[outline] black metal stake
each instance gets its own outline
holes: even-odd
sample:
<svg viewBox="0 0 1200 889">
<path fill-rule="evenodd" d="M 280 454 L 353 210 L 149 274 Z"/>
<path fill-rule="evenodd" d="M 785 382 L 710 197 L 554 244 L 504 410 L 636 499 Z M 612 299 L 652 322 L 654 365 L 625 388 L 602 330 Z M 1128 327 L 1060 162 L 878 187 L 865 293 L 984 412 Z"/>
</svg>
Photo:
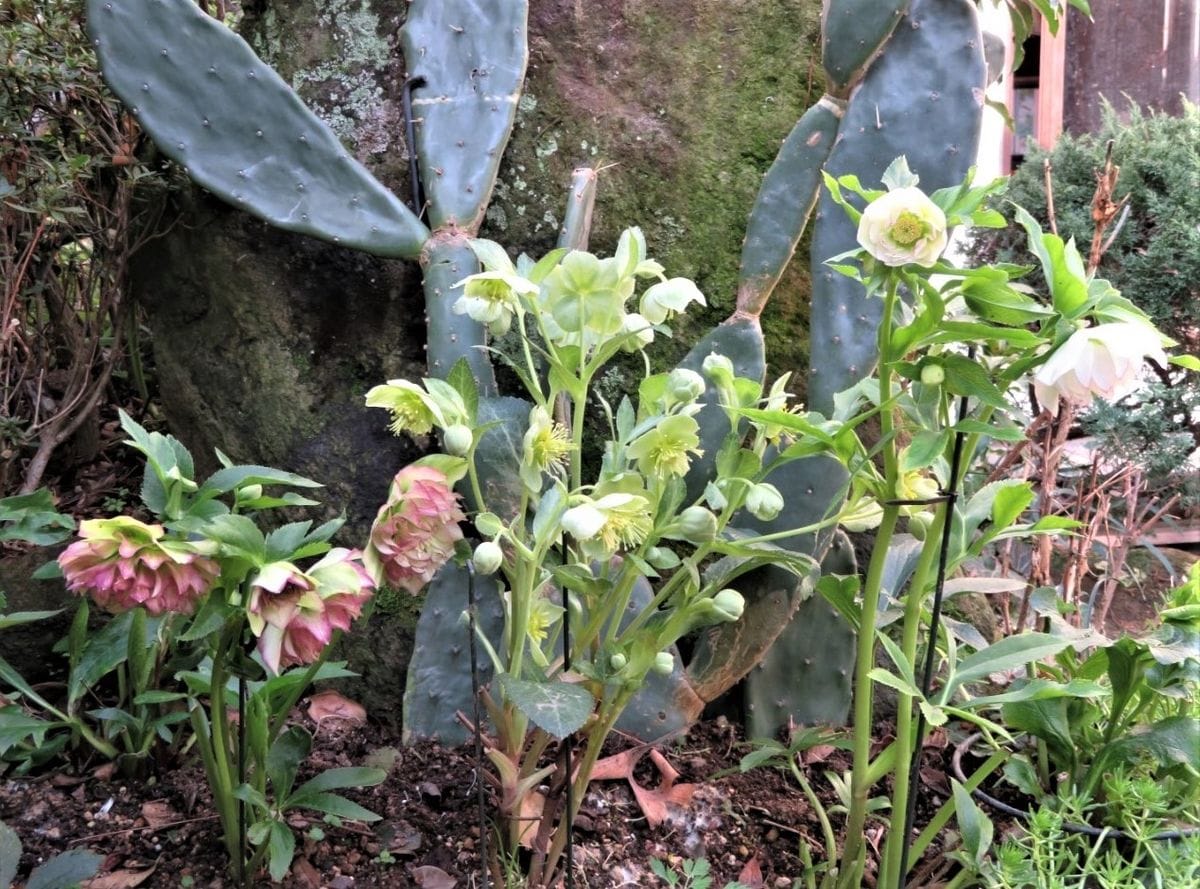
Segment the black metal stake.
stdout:
<svg viewBox="0 0 1200 889">
<path fill-rule="evenodd" d="M 572 770 L 572 751 L 571 736 L 568 736 L 562 740 L 566 781 L 565 786 L 566 795 L 565 826 L 566 833 L 565 854 L 565 881 L 566 889 L 573 889 L 574 885 L 573 879 L 574 861 L 573 849 L 574 793 Z M 570 607 L 568 591 L 564 583 L 562 591 L 563 625 L 563 667 L 564 673 L 571 669 L 570 631 Z"/>
<path fill-rule="evenodd" d="M 413 212 L 420 218 L 424 216 L 424 196 L 421 183 L 418 158 L 415 142 L 415 123 L 412 110 L 412 90 L 425 84 L 425 78 L 419 77 L 406 79 L 402 91 L 402 107 L 404 118 L 406 146 L 409 156 L 410 186 Z"/>
<path fill-rule="evenodd" d="M 246 733 L 245 729 L 246 705 L 246 690 L 244 673 L 238 672 L 238 713 L 237 766 L 239 786 L 246 783 Z M 238 803 L 239 861 L 238 860 L 239 877 L 242 885 L 246 886 L 246 843 L 247 839 L 245 801 L 239 798 Z"/>
<path fill-rule="evenodd" d="M 965 434 L 959 430 L 955 435 L 951 460 L 949 484 L 938 499 L 945 502 L 945 515 L 943 523 L 931 616 L 931 625 L 920 688 L 923 696 L 927 696 L 931 685 L 936 656 L 936 648 L 942 609 L 944 587 L 954 512 L 957 501 Z M 916 804 L 920 790 L 919 769 L 926 724 L 923 712 L 918 711 L 915 742 L 910 769 L 908 805 L 904 817 L 901 854 L 897 889 L 905 889 Z M 960 400 L 958 414 L 959 421 L 967 415 L 968 398 L 964 395 Z M 920 595 L 920 590 L 912 590 L 909 595 Z M 968 352 L 969 357 L 974 357 L 974 346 Z"/>
<path fill-rule="evenodd" d="M 473 730 L 477 775 L 476 773 L 478 818 L 480 837 L 480 851 L 481 873 L 484 889 L 490 886 L 488 870 L 487 835 L 488 831 L 484 782 L 479 771 L 482 767 L 483 753 L 480 701 L 480 686 L 476 640 L 476 623 L 475 572 L 473 562 L 468 561 L 467 568 L 469 654 L 473 693 Z"/>
</svg>

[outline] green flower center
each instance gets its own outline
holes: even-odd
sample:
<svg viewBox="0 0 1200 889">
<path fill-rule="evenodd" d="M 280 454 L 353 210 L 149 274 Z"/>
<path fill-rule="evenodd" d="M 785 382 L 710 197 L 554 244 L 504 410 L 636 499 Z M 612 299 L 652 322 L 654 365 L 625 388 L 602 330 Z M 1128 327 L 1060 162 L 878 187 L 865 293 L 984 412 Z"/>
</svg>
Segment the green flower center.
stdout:
<svg viewBox="0 0 1200 889">
<path fill-rule="evenodd" d="M 928 225 L 914 213 L 906 211 L 900 214 L 888 233 L 891 240 L 898 246 L 907 248 L 913 245 L 928 233 Z"/>
</svg>

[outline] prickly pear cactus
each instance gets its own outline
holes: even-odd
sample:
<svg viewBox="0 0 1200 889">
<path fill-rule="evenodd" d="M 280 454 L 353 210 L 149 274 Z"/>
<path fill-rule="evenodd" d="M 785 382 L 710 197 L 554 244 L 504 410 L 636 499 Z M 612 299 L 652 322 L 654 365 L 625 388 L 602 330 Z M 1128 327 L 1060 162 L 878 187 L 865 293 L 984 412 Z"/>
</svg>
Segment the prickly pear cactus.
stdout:
<svg viewBox="0 0 1200 889">
<path fill-rule="evenodd" d="M 217 196 L 275 226 L 382 256 L 416 258 L 430 233 L 417 217 L 348 153 L 328 127 L 308 109 L 274 70 L 260 61 L 244 40 L 200 10 L 192 0 L 87 0 L 88 28 L 107 82 L 165 154 L 185 167 L 190 177 Z"/>
<path fill-rule="evenodd" d="M 975 159 L 986 76 L 982 36 L 974 4 L 968 0 L 914 0 L 852 96 L 825 169 L 834 176 L 853 173 L 866 183 L 878 182 L 889 163 L 904 154 L 924 189 L 934 190 L 962 181 Z M 867 297 L 862 285 L 824 266 L 824 260 L 855 246 L 855 227 L 826 193 L 818 203 L 811 254 L 813 287 L 811 319 L 812 357 L 809 374 L 808 400 L 813 409 L 828 412 L 834 395 L 870 373 L 876 360 L 875 334 L 882 302 Z"/>
</svg>

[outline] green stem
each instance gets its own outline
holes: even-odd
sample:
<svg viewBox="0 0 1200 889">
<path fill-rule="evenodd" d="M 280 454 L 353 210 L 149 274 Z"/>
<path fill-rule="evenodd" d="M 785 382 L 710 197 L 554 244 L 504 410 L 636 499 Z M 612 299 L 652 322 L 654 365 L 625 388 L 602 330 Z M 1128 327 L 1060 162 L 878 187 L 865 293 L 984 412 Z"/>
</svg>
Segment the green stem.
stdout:
<svg viewBox="0 0 1200 889">
<path fill-rule="evenodd" d="M 873 723 L 873 683 L 868 674 L 874 667 L 877 615 L 884 567 L 899 515 L 899 506 L 886 505 L 877 533 L 864 587 L 857 649 L 854 700 L 854 740 L 850 803 L 846 827 L 846 838 L 839 870 L 838 889 L 858 889 L 857 880 L 865 854 L 864 837 L 870 784 L 868 780 Z M 897 282 L 893 276 L 887 287 L 880 329 L 879 402 L 884 403 L 891 399 L 892 371 L 888 352 L 897 296 Z M 886 443 L 883 452 L 885 490 L 889 499 L 895 494 L 898 476 L 897 456 L 894 438 L 894 417 L 892 409 L 880 412 L 881 441 Z"/>
<path fill-rule="evenodd" d="M 948 506 L 943 503 L 927 532 L 924 543 L 908 589 L 903 618 L 901 648 L 910 665 L 915 665 L 925 590 L 939 549 Z M 893 819 L 900 818 L 902 826 L 907 820 L 909 789 L 913 749 L 920 740 L 914 737 L 913 696 L 900 692 L 897 705 L 897 757 L 895 771 L 892 814 Z M 886 839 L 879 885 L 883 887 L 899 886 L 899 873 L 904 841 L 904 828 L 893 824 Z M 893 596 L 900 592 L 893 589 Z"/>
<path fill-rule="evenodd" d="M 297 683 L 271 721 L 268 733 L 268 746 L 275 741 L 285 724 L 288 716 L 304 692 L 310 685 L 321 668 L 326 662 L 330 653 L 337 644 L 341 637 L 342 631 L 336 629 L 329 644 L 324 648 L 316 661 L 308 667 L 301 681 Z"/>
<path fill-rule="evenodd" d="M 789 768 L 817 817 L 821 826 L 826 847 L 825 852 L 826 861 L 833 862 L 837 855 L 837 848 L 836 837 L 830 822 L 825 808 L 801 769 L 797 766 L 797 758 L 793 755 L 789 760 Z"/>
</svg>

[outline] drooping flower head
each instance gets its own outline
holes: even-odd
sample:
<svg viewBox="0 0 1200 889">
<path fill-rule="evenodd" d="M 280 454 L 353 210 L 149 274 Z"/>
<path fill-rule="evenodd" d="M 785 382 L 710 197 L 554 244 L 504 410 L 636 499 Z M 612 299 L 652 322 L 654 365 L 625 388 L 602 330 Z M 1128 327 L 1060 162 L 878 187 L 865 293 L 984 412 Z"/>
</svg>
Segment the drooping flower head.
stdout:
<svg viewBox="0 0 1200 889">
<path fill-rule="evenodd" d="M 390 428 L 394 434 L 425 435 L 432 431 L 434 425 L 441 422 L 436 406 L 423 388 L 407 380 L 397 379 L 372 388 L 366 395 L 366 406 L 388 409 L 392 418 Z"/>
<path fill-rule="evenodd" d="M 682 414 L 675 414 L 665 418 L 630 444 L 628 454 L 637 461 L 643 474 L 671 475 L 682 476 L 687 474 L 691 455 L 701 456 L 703 452 L 699 447 L 698 424 L 694 417 Z"/>
<path fill-rule="evenodd" d="M 913 264 L 928 268 L 933 266 L 946 248 L 948 240 L 946 219 L 943 211 L 915 186 L 895 188 L 871 202 L 862 213 L 857 234 L 858 243 L 873 257 L 887 266 L 896 267 Z"/>
<path fill-rule="evenodd" d="M 610 493 L 595 499 L 583 497 L 563 514 L 561 526 L 577 540 L 585 543 L 595 540 L 599 545 L 595 551 L 611 554 L 622 548 L 634 548 L 645 540 L 653 526 L 649 500 L 644 495 L 627 493 Z"/>
<path fill-rule="evenodd" d="M 139 606 L 156 615 L 168 612 L 191 613 L 212 588 L 219 574 L 219 565 L 203 551 L 204 545 L 181 540 L 168 539 L 162 525 L 148 525 L 130 517 L 121 516 L 108 519 L 83 521 L 80 525 L 80 538 L 65 549 L 58 560 L 70 590 L 79 595 L 90 595 L 97 605 L 112 612 L 121 612 Z"/>
<path fill-rule="evenodd" d="M 1060 400 L 1065 399 L 1084 406 L 1090 405 L 1096 395 L 1111 402 L 1127 395 L 1136 387 L 1146 357 L 1151 357 L 1164 366 L 1167 362 L 1159 335 L 1151 325 L 1132 322 L 1113 322 L 1085 328 L 1076 332 L 1063 343 L 1035 373 L 1033 379 L 1035 394 L 1043 406 L 1055 415 L 1059 412 Z"/>
<path fill-rule="evenodd" d="M 487 325 L 494 336 L 503 336 L 510 328 L 513 316 L 520 310 L 520 296 L 538 294 L 538 286 L 513 272 L 497 270 L 480 272 L 457 283 L 463 287 L 463 296 L 459 297 L 452 308 L 455 314 L 463 314 L 480 323 Z"/>
<path fill-rule="evenodd" d="M 387 583 L 417 595 L 452 555 L 455 543 L 463 537 L 458 523 L 466 520 L 449 482 L 442 472 L 430 466 L 412 465 L 400 471 L 392 482 L 387 501 L 380 510 L 373 526 L 363 561 L 378 584 Z"/>
<path fill-rule="evenodd" d="M 331 641 L 335 630 L 348 630 L 374 590 L 374 582 L 361 562 L 362 556 L 356 551 L 340 548 L 332 550 L 305 573 L 287 561 L 265 565 L 251 582 L 251 594 L 247 606 L 250 627 L 258 637 L 257 648 L 266 666 L 277 675 L 284 667 L 313 663 Z"/>
</svg>

